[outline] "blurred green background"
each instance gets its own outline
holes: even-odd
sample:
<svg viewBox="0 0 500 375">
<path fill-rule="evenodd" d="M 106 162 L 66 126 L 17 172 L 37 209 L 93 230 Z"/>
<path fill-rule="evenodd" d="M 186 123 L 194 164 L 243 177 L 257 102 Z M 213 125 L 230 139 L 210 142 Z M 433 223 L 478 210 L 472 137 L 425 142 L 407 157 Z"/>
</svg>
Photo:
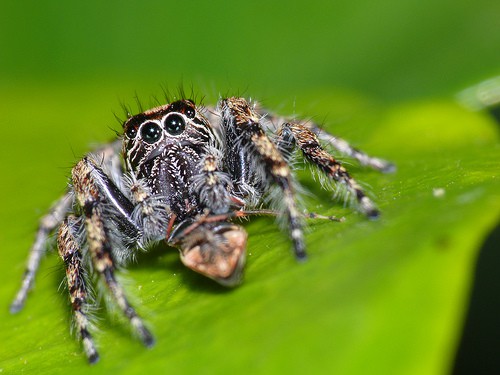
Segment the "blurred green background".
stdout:
<svg viewBox="0 0 500 375">
<path fill-rule="evenodd" d="M 0 99 L 2 143 L 0 158 L 2 209 L 0 213 L 0 339 L 0 369 L 7 373 L 81 373 L 89 371 L 79 347 L 69 335 L 66 296 L 56 291 L 63 274 L 56 255 L 44 260 L 34 293 L 20 316 L 7 315 L 7 304 L 15 292 L 38 218 L 64 189 L 71 165 L 93 145 L 109 140 L 120 127 L 114 115 L 122 116 L 121 103 L 134 104 L 136 96 L 147 105 L 154 96 L 162 98 L 162 86 L 175 93 L 179 84 L 211 104 L 221 95 L 240 94 L 258 99 L 273 110 L 310 117 L 370 152 L 394 160 L 399 168 L 397 175 L 383 176 L 353 166 L 356 176 L 367 183 L 385 213 L 381 223 L 368 223 L 341 205 L 329 207 L 329 195 L 319 192 L 305 176 L 305 184 L 322 202 L 306 200 L 310 210 L 346 215 L 349 222 L 341 227 L 323 223 L 310 225 L 309 249 L 316 256 L 306 265 L 297 266 L 288 254 L 290 245 L 269 219 L 256 220 L 246 226 L 252 237 L 247 282 L 234 292 L 225 292 L 180 268 L 175 253 L 158 250 L 129 271 L 140 286 L 138 300 L 159 338 L 157 347 L 148 352 L 134 342 L 120 323 L 108 323 L 102 314 L 101 362 L 92 372 L 138 373 L 168 369 L 172 373 L 306 373 L 443 373 L 450 371 L 460 334 L 476 254 L 498 219 L 498 131 L 494 122 L 486 113 L 474 113 L 456 103 L 456 92 L 500 73 L 500 2 L 435 0 L 382 1 L 194 2 L 147 1 L 25 2 L 3 0 L 0 4 Z M 431 193 L 434 187 L 446 188 L 446 198 L 438 201 Z M 438 253 L 441 248 L 453 248 L 459 253 Z M 417 319 L 412 307 L 425 306 Z M 219 323 L 220 314 L 227 314 L 230 322 Z M 324 249 L 325 241 L 338 251 Z"/>
<path fill-rule="evenodd" d="M 287 3 L 259 1 L 248 3 L 215 1 L 209 2 L 179 2 L 149 1 L 123 4 L 117 1 L 99 2 L 95 1 L 62 3 L 58 1 L 33 2 L 26 4 L 8 0 L 2 2 L 1 64 L 3 85 L 48 84 L 96 81 L 103 86 L 119 84 L 134 89 L 144 89 L 162 82 L 177 84 L 180 80 L 205 86 L 216 94 L 223 90 L 286 91 L 293 97 L 308 88 L 332 87 L 358 90 L 380 98 L 395 99 L 445 94 L 498 72 L 498 24 L 499 4 L 491 1 L 391 1 L 292 1 Z"/>
</svg>

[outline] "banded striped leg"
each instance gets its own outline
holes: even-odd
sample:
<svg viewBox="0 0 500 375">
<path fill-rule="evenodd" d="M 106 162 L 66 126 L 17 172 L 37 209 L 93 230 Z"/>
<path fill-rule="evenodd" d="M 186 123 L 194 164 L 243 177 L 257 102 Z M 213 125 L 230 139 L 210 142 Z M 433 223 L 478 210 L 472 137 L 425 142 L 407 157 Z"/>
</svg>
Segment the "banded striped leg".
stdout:
<svg viewBox="0 0 500 375">
<path fill-rule="evenodd" d="M 115 267 L 109 235 L 103 221 L 104 204 L 111 204 L 107 199 L 117 205 L 121 204 L 120 209 L 125 210 L 125 198 L 108 178 L 107 180 L 101 169 L 90 158 L 84 158 L 72 169 L 72 178 L 77 200 L 83 209 L 85 217 L 85 226 L 90 256 L 95 270 L 103 279 L 119 307 L 130 322 L 134 330 L 145 345 L 149 347 L 153 345 L 154 341 L 153 337 L 126 298 L 124 290 L 115 278 Z M 103 192 L 113 195 L 112 199 L 105 196 Z M 110 210 L 109 205 L 105 209 Z M 115 207 L 119 213 L 118 207 Z"/>
<path fill-rule="evenodd" d="M 362 189 L 341 164 L 334 159 L 327 151 L 325 151 L 319 142 L 318 137 L 310 130 L 301 124 L 285 123 L 280 130 L 279 135 L 280 137 L 279 144 L 286 149 L 290 149 L 294 144 L 299 147 L 306 159 L 315 165 L 331 179 L 346 186 L 348 192 L 354 195 L 360 206 L 361 211 L 370 218 L 375 218 L 379 216 L 379 212 L 372 201 L 366 196 Z"/>
<path fill-rule="evenodd" d="M 220 152 L 214 152 L 205 155 L 200 164 L 200 173 L 193 177 L 192 189 L 199 197 L 201 203 L 210 210 L 211 213 L 218 214 L 228 212 L 230 206 L 237 203 L 236 198 L 231 196 L 229 192 L 229 188 L 232 184 L 228 174 L 220 171 L 219 166 L 221 162 L 221 157 Z"/>
<path fill-rule="evenodd" d="M 72 197 L 70 194 L 66 194 L 51 208 L 50 212 L 41 219 L 35 240 L 32 246 L 23 278 L 21 286 L 14 299 L 10 307 L 10 312 L 13 313 L 20 311 L 23 307 L 29 291 L 33 286 L 36 273 L 39 267 L 40 261 L 46 252 L 50 234 L 62 221 L 67 212 L 71 208 L 72 202 Z"/>
<path fill-rule="evenodd" d="M 230 98 L 223 101 L 222 105 L 223 119 L 226 122 L 225 127 L 231 127 L 236 136 L 235 142 L 240 142 L 245 141 L 245 147 L 241 146 L 236 148 L 257 156 L 264 168 L 266 174 L 281 190 L 283 194 L 283 202 L 286 214 L 289 224 L 290 235 L 293 243 L 295 255 L 297 259 L 305 259 L 306 255 L 303 234 L 302 216 L 299 212 L 297 205 L 293 184 L 293 180 L 289 166 L 276 146 L 267 136 L 259 123 L 260 117 L 256 112 L 251 109 L 245 99 L 241 98 Z"/>
<path fill-rule="evenodd" d="M 89 296 L 87 287 L 85 270 L 82 263 L 82 255 L 78 237 L 78 233 L 80 229 L 76 217 L 71 215 L 66 218 L 60 227 L 57 242 L 59 254 L 65 265 L 67 284 L 77 332 L 82 342 L 88 361 L 92 364 L 98 361 L 99 356 L 89 330 L 89 321 L 86 314 Z"/>
<path fill-rule="evenodd" d="M 383 159 L 370 156 L 358 149 L 353 147 L 345 140 L 331 134 L 319 127 L 316 123 L 309 121 L 305 122 L 301 122 L 301 126 L 307 129 L 313 133 L 323 142 L 330 145 L 343 154 L 357 160 L 362 165 L 367 166 L 384 173 L 393 173 L 396 169 L 394 164 Z M 265 114 L 269 130 L 271 130 L 269 125 L 276 124 L 281 124 L 291 121 L 289 119 L 271 114 Z"/>
<path fill-rule="evenodd" d="M 316 134 L 322 141 L 329 144 L 343 154 L 351 157 L 357 160 L 361 165 L 368 166 L 374 169 L 384 173 L 392 173 L 396 171 L 396 166 L 392 163 L 380 158 L 370 156 L 358 149 L 351 146 L 348 142 L 343 139 L 334 136 L 316 127 L 319 130 Z"/>
</svg>

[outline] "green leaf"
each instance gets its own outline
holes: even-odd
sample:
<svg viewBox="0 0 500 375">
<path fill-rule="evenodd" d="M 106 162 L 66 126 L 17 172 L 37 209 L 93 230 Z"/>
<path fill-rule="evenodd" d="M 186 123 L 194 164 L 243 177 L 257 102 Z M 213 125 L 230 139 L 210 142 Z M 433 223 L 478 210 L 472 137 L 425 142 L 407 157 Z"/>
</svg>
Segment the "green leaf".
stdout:
<svg viewBox="0 0 500 375">
<path fill-rule="evenodd" d="M 103 360 L 91 369 L 95 373 L 118 371 L 125 373 L 151 372 L 211 373 L 248 372 L 257 373 L 298 372 L 359 373 L 437 373 L 449 368 L 461 323 L 475 255 L 484 238 L 498 218 L 500 206 L 498 174 L 499 146 L 496 124 L 487 114 L 470 112 L 449 100 L 407 103 L 387 109 L 381 107 L 367 115 L 327 128 L 338 134 L 349 133 L 359 146 L 374 154 L 392 159 L 398 166 L 397 173 L 384 175 L 352 165 L 350 171 L 369 187 L 384 214 L 379 221 L 370 221 L 333 201 L 303 170 L 300 175 L 312 195 L 305 197 L 309 211 L 347 217 L 343 224 L 312 219 L 308 226 L 307 243 L 311 258 L 304 264 L 297 264 L 291 255 L 289 240 L 269 218 L 257 218 L 244 225 L 250 234 L 245 283 L 234 290 L 226 290 L 182 267 L 175 250 L 161 246 L 150 253 L 144 254 L 122 276 L 141 313 L 150 324 L 157 338 L 157 345 L 151 350 L 143 348 L 130 334 L 120 315 L 100 310 L 97 338 Z M 0 319 L 1 341 L 9 344 L 0 346 L 1 367 L 5 373 L 83 373 L 89 370 L 78 342 L 69 335 L 69 315 L 64 292 L 57 291 L 64 274 L 56 255 L 52 254 L 43 261 L 36 285 L 23 312 L 9 316 L 3 308 Z M 56 145 L 65 138 L 68 114 L 63 111 L 53 120 L 51 128 L 6 128 L 4 134 L 7 138 L 38 139 L 44 136 L 53 144 L 42 159 L 27 152 L 16 154 L 16 162 L 5 165 L 9 180 L 17 179 L 16 192 L 9 186 L 3 185 L 2 196 L 24 197 L 6 201 L 2 218 L 2 243 L 6 251 L 2 265 L 1 301 L 8 301 L 16 290 L 37 217 L 64 186 L 64 178 L 71 164 L 58 158 L 69 152 Z M 325 92 L 312 110 L 320 115 L 328 109 L 328 103 L 348 100 L 339 95 Z M 33 112 L 24 115 L 48 124 L 50 115 L 32 108 Z M 85 131 L 82 126 L 93 114 L 87 113 L 75 124 Z M 35 155 L 47 146 L 33 143 Z M 53 96 L 62 100 L 61 92 L 56 90 Z"/>
<path fill-rule="evenodd" d="M 2 2 L 0 29 L 1 182 L 0 239 L 0 370 L 1 374 L 227 373 L 448 374 L 460 334 L 476 257 L 485 238 L 499 220 L 500 202 L 498 125 L 487 113 L 469 111 L 454 100 L 454 92 L 500 72 L 500 35 L 497 31 L 499 3 L 483 0 L 472 2 L 422 0 L 416 1 L 288 1 L 286 7 L 277 2 L 169 2 L 150 0 L 127 5 L 94 1 L 66 4 L 51 0 L 27 5 L 21 2 Z M 146 104 L 162 83 L 172 90 L 182 80 L 209 104 L 221 94 L 253 96 L 280 114 L 297 113 L 325 124 L 326 129 L 373 155 L 393 160 L 398 168 L 395 174 L 381 175 L 345 159 L 347 167 L 380 206 L 382 217 L 372 222 L 337 202 L 312 179 L 307 168 L 297 173 L 309 194 L 302 197 L 308 210 L 347 218 L 343 223 L 309 220 L 306 239 L 310 260 L 300 265 L 292 258 L 290 241 L 271 218 L 255 218 L 244 224 L 250 236 L 245 281 L 239 288 L 227 290 L 181 266 L 176 250 L 160 245 L 119 274 L 135 304 L 156 335 L 157 345 L 149 351 L 133 338 L 119 313 L 105 308 L 96 311 L 96 337 L 102 358 L 96 366 L 87 365 L 80 344 L 69 334 L 70 312 L 62 283 L 65 271 L 54 251 L 43 260 L 34 288 L 23 311 L 10 316 L 8 306 L 18 288 L 38 220 L 65 189 L 71 166 L 95 143 L 107 142 L 120 127 L 112 113 L 121 114 L 119 101 L 133 102 L 134 89 Z"/>
</svg>

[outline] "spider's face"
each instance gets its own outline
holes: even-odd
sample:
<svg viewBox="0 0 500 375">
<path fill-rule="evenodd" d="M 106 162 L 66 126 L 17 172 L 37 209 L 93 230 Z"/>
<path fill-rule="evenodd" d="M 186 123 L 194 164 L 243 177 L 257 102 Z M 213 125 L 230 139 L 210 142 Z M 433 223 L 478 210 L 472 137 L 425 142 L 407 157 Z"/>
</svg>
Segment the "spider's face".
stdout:
<svg viewBox="0 0 500 375">
<path fill-rule="evenodd" d="M 165 158 L 168 151 L 173 148 L 178 147 L 206 144 L 215 136 L 208 121 L 200 112 L 191 100 L 180 100 L 166 105 L 154 108 L 130 118 L 124 123 L 124 141 L 123 152 L 127 169 L 137 172 L 143 165 L 160 156 Z"/>
</svg>

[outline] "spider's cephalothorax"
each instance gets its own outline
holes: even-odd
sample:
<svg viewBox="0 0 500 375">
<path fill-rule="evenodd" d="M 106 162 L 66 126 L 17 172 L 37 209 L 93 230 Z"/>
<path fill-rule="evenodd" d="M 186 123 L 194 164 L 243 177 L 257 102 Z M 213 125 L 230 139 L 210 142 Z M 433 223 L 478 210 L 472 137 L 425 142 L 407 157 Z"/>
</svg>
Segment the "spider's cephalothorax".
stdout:
<svg viewBox="0 0 500 375">
<path fill-rule="evenodd" d="M 58 227 L 57 248 L 66 268 L 67 283 L 77 331 L 82 341 L 86 355 L 91 363 L 97 361 L 98 355 L 91 335 L 88 313 L 93 301 L 89 291 L 88 273 L 93 272 L 101 277 L 113 298 L 145 345 L 153 345 L 153 338 L 129 302 L 122 287 L 116 280 L 115 270 L 133 256 L 137 249 L 145 249 L 147 244 L 163 240 L 179 249 L 182 261 L 186 266 L 227 286 L 234 286 L 240 282 L 245 261 L 247 234 L 242 227 L 231 222 L 233 218 L 257 214 L 271 214 L 283 217 L 288 227 L 296 257 L 303 260 L 306 256 L 302 230 L 305 216 L 299 209 L 296 198 L 297 183 L 292 175 L 291 162 L 295 149 L 327 179 L 344 191 L 369 218 L 378 217 L 378 212 L 373 203 L 343 167 L 321 145 L 321 141 L 371 167 L 384 172 L 393 170 L 393 165 L 383 160 L 371 157 L 353 148 L 344 140 L 331 136 L 312 123 L 301 123 L 267 114 L 255 104 L 251 105 L 243 98 L 231 97 L 220 101 L 217 107 L 199 108 L 190 100 L 180 100 L 131 117 L 124 122 L 124 137 L 81 159 L 72 170 L 71 185 L 67 194 L 59 200 L 42 220 L 29 259 L 22 285 L 11 307 L 12 313 L 20 310 L 32 285 L 41 258 L 45 251 L 50 233 Z"/>
</svg>

